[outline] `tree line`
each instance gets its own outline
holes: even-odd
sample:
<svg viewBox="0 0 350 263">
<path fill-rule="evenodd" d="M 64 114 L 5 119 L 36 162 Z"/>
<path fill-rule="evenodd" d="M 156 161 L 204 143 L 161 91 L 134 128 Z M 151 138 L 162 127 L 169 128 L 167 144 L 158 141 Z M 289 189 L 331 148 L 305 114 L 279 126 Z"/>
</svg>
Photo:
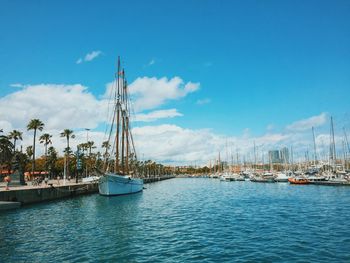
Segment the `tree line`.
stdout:
<svg viewBox="0 0 350 263">
<path fill-rule="evenodd" d="M 57 150 L 53 145 L 52 138 L 52 134 L 46 133 L 41 134 L 38 139 L 38 133 L 44 130 L 45 125 L 40 119 L 33 119 L 26 125 L 27 131 L 33 131 L 33 144 L 23 149 L 21 145 L 20 151 L 16 148 L 16 144 L 23 139 L 23 132 L 15 129 L 4 136 L 4 130 L 0 129 L 0 170 L 10 173 L 14 165 L 14 156 L 24 172 L 26 171 L 33 175 L 37 174 L 34 172 L 47 172 L 50 178 L 55 178 L 63 174 L 64 169 L 67 177 L 88 176 L 95 170 L 103 171 L 107 167 L 113 172 L 114 166 L 114 160 L 110 157 L 108 152 L 110 145 L 107 141 L 103 142 L 101 146 L 103 153 L 99 151 L 93 152 L 97 148 L 93 140 L 78 144 L 78 152 L 73 152 L 70 145 L 71 140 L 75 138 L 74 130 L 68 129 L 64 129 L 60 134 L 61 137 L 66 139 L 66 146 L 63 152 L 63 156 L 59 155 Z M 151 160 L 138 161 L 132 153 L 127 157 L 131 165 L 132 170 L 140 176 L 145 178 L 180 173 L 180 170 L 170 166 L 163 165 Z M 44 146 L 44 155 L 36 157 L 37 141 Z M 107 165 L 103 160 L 108 160 Z"/>
</svg>

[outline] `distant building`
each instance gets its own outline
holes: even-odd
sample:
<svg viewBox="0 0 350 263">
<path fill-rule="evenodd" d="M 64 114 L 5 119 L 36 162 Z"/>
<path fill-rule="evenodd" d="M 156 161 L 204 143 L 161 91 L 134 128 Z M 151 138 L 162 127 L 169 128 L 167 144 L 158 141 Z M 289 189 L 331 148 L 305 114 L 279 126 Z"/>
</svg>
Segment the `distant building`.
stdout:
<svg viewBox="0 0 350 263">
<path fill-rule="evenodd" d="M 286 147 L 285 147 L 281 149 L 280 152 L 280 158 L 282 163 L 289 163 L 289 149 Z"/>
<path fill-rule="evenodd" d="M 269 156 L 269 160 L 273 163 L 280 163 L 280 151 L 278 150 L 271 150 L 268 152 Z"/>
<path fill-rule="evenodd" d="M 269 156 L 269 160 L 273 163 L 275 164 L 278 163 L 289 163 L 289 149 L 286 147 L 285 147 L 280 150 L 271 150 L 268 152 Z"/>
</svg>

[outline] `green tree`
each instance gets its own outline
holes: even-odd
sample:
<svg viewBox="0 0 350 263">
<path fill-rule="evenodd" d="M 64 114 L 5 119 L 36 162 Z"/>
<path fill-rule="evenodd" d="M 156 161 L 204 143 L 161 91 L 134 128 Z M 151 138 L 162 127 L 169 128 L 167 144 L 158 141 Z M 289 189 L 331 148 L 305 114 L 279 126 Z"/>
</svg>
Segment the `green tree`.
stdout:
<svg viewBox="0 0 350 263">
<path fill-rule="evenodd" d="M 47 164 L 50 176 L 50 178 L 58 172 L 57 170 L 56 163 L 58 159 L 58 154 L 54 147 L 52 146 L 48 148 L 47 157 Z"/>
<path fill-rule="evenodd" d="M 10 132 L 8 136 L 9 139 L 13 139 L 13 144 L 14 146 L 13 151 L 15 151 L 16 145 L 16 141 L 18 140 L 22 140 L 22 132 L 21 132 L 17 130 L 14 130 Z"/>
<path fill-rule="evenodd" d="M 32 167 L 32 174 L 34 174 L 35 168 L 35 148 L 36 136 L 37 130 L 42 131 L 44 127 L 44 123 L 41 120 L 37 119 L 32 119 L 27 126 L 27 130 L 34 130 L 33 143 L 33 150 Z"/>
<path fill-rule="evenodd" d="M 48 134 L 49 133 L 45 133 L 41 135 L 39 139 L 40 143 L 43 143 L 45 147 L 45 169 L 47 172 L 47 153 L 48 145 L 51 144 L 52 144 L 51 137 L 52 139 L 52 135 Z"/>
<path fill-rule="evenodd" d="M 65 150 L 66 160 L 66 168 L 67 178 L 69 175 L 69 159 L 70 151 L 69 140 L 75 138 L 75 136 L 73 130 L 68 129 L 64 129 L 63 132 L 61 132 L 60 136 L 63 137 L 65 137 L 67 142 L 67 146 Z"/>
<path fill-rule="evenodd" d="M 0 168 L 4 167 L 8 169 L 9 171 L 11 168 L 11 163 L 13 155 L 13 145 L 9 138 L 6 136 L 1 135 L 0 138 Z"/>
</svg>

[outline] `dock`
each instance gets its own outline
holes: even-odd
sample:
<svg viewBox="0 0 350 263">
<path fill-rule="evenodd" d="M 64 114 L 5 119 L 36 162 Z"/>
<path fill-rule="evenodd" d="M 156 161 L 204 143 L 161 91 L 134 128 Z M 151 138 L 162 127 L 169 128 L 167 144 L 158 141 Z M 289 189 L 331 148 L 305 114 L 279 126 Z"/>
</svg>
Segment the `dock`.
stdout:
<svg viewBox="0 0 350 263">
<path fill-rule="evenodd" d="M 68 182 L 65 184 L 50 183 L 46 185 L 42 184 L 38 186 L 26 185 L 28 186 L 16 186 L 12 187 L 8 190 L 3 189 L 5 188 L 0 188 L 0 201 L 14 202 L 18 202 L 23 205 L 42 202 L 71 197 L 87 194 L 96 193 L 98 192 L 98 183 L 82 183 Z"/>
<path fill-rule="evenodd" d="M 50 180 L 47 185 L 43 183 L 37 186 L 30 185 L 20 186 L 10 186 L 9 190 L 5 190 L 5 184 L 3 183 L 0 184 L 0 202 L 2 202 L 0 210 L 7 208 L 17 208 L 22 205 L 37 203 L 61 199 L 66 198 L 71 198 L 77 196 L 98 193 L 98 182 L 92 182 L 84 183 L 80 182 L 76 183 L 72 181 L 67 181 L 64 183 L 62 179 L 59 183 L 57 180 Z M 156 182 L 169 179 L 174 178 L 174 176 L 165 176 L 159 177 L 143 178 L 145 184 Z"/>
</svg>

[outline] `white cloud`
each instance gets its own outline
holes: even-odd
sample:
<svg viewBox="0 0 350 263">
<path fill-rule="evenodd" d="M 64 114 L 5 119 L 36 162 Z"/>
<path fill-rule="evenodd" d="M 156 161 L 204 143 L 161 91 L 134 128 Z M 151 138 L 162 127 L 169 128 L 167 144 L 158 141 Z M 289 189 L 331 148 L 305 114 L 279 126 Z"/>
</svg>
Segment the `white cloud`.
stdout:
<svg viewBox="0 0 350 263">
<path fill-rule="evenodd" d="M 9 87 L 18 88 L 23 88 L 26 86 L 20 83 L 14 83 L 9 85 L 11 86 Z"/>
<path fill-rule="evenodd" d="M 103 54 L 102 51 L 98 50 L 99 51 L 93 51 L 87 54 L 86 54 L 84 58 L 79 58 L 76 62 L 76 64 L 80 64 L 84 62 L 88 62 L 93 60 L 102 54 Z"/>
<path fill-rule="evenodd" d="M 194 92 L 199 89 L 200 84 L 196 83 L 188 82 L 185 84 L 183 80 L 178 77 L 173 77 L 171 80 L 165 77 L 158 79 L 154 77 L 153 78 L 145 77 L 141 77 L 143 78 L 138 78 L 129 86 L 130 90 L 130 94 L 136 99 L 134 105 L 137 112 L 156 108 L 163 104 L 169 100 L 175 100 L 183 97 L 190 93 Z"/>
<path fill-rule="evenodd" d="M 19 90 L 0 98 L 0 129 L 3 129 L 5 134 L 16 128 L 23 132 L 23 140 L 22 145 L 27 146 L 32 144 L 32 131 L 27 131 L 26 126 L 31 119 L 37 118 L 45 123 L 44 131 L 55 135 L 52 139 L 56 148 L 61 152 L 65 146 L 65 139 L 59 137 L 60 132 L 64 129 L 68 128 L 74 130 L 77 136 L 72 142 L 72 147 L 86 140 L 85 128 L 95 129 L 100 125 L 104 125 L 107 121 L 108 107 L 110 115 L 112 112 L 111 105 L 105 96 L 97 97 L 90 93 L 87 87 L 80 84 L 69 85 L 59 84 L 40 84 L 36 85 L 22 85 L 22 89 Z M 180 78 L 169 80 L 152 78 L 154 86 L 150 85 L 146 86 L 150 89 L 162 94 L 154 106 L 160 106 L 166 101 L 172 99 L 178 99 L 195 90 L 197 85 L 190 82 L 183 84 Z M 150 122 L 158 119 L 171 118 L 183 115 L 175 109 L 167 109 L 165 110 L 159 110 L 146 113 L 140 112 L 136 116 L 138 121 Z M 102 132 L 96 132 L 90 131 L 91 136 L 100 145 L 106 138 Z M 147 96 L 153 96 L 153 94 L 144 94 L 136 88 L 136 92 L 142 94 L 141 100 L 147 99 Z M 112 84 L 107 84 L 106 89 L 106 94 L 111 91 Z M 165 89 L 165 95 L 159 91 L 160 87 Z M 167 94 L 169 90 L 173 93 L 171 95 Z M 43 132 L 37 132 L 39 136 Z M 20 146 L 21 142 L 16 144 Z M 40 149 L 38 154 L 42 153 Z M 177 83 L 173 83 L 175 79 Z"/>
<path fill-rule="evenodd" d="M 240 137 L 234 136 L 226 136 L 215 133 L 208 129 L 198 129 L 200 130 L 187 129 L 174 125 L 164 124 L 166 125 L 137 127 L 133 129 L 134 136 L 139 155 L 144 154 L 147 159 L 152 159 L 164 162 L 173 162 L 177 164 L 197 164 L 201 165 L 206 164 L 218 158 L 219 152 L 221 153 L 221 159 L 231 161 L 231 156 L 236 155 L 237 149 L 240 154 L 240 161 L 243 161 L 243 155 L 248 158 L 253 152 L 254 140 L 257 145 L 264 145 L 264 150 L 267 155 L 267 150 L 287 144 L 291 136 L 287 134 L 267 134 L 253 138 L 245 133 Z"/>
<path fill-rule="evenodd" d="M 310 117 L 310 118 L 305 119 L 297 121 L 287 126 L 286 129 L 292 131 L 304 131 L 312 128 L 313 127 L 317 127 L 322 125 L 326 123 L 327 119 L 327 115 L 326 113 L 322 113 L 319 115 Z"/>
<path fill-rule="evenodd" d="M 204 98 L 206 99 L 201 99 L 197 100 L 196 104 L 198 105 L 202 105 L 210 103 L 212 101 L 208 98 Z"/>
<path fill-rule="evenodd" d="M 178 109 L 169 109 L 165 110 L 160 110 L 154 111 L 147 113 L 140 113 L 135 115 L 134 121 L 141 122 L 151 122 L 160 119 L 167 118 L 171 118 L 179 116 L 183 116 L 184 115 L 180 113 L 176 110 Z"/>
<path fill-rule="evenodd" d="M 154 65 L 155 63 L 155 59 L 151 59 L 151 60 L 148 64 L 148 66 Z"/>
<path fill-rule="evenodd" d="M 272 145 L 276 145 L 281 142 L 285 141 L 290 138 L 290 136 L 289 134 L 273 133 L 269 133 L 257 138 L 255 140 L 257 144 L 269 145 L 274 146 Z"/>
<path fill-rule="evenodd" d="M 188 129 L 171 124 L 164 125 L 137 127 L 133 129 L 138 154 L 144 154 L 145 158 L 165 163 L 186 164 L 196 164 L 201 165 L 217 158 L 220 151 L 224 161 L 227 142 L 229 147 L 229 155 L 237 150 L 240 155 L 240 162 L 245 155 L 246 160 L 252 160 L 253 146 L 254 140 L 261 152 L 266 155 L 268 150 L 277 149 L 283 146 L 291 146 L 303 156 L 308 147 L 312 149 L 312 139 L 311 132 L 304 130 L 324 124 L 327 115 L 323 113 L 319 115 L 293 123 L 281 133 L 269 131 L 265 134 L 258 136 L 253 136 L 247 127 L 240 136 L 226 136 L 215 133 L 208 129 Z M 32 131 L 26 131 L 26 124 L 35 117 L 46 123 L 44 131 L 53 134 L 53 144 L 61 153 L 65 146 L 65 139 L 59 137 L 60 132 L 66 128 L 74 130 L 77 137 L 70 142 L 74 150 L 77 143 L 86 142 L 86 132 L 83 128 L 89 128 L 93 129 L 106 122 L 108 102 L 103 96 L 99 98 L 90 93 L 87 87 L 80 84 L 70 85 L 41 84 L 37 85 L 23 85 L 24 87 L 6 96 L 0 98 L 0 128 L 6 134 L 12 130 L 17 129 L 23 132 L 23 140 L 22 145 L 25 147 L 32 144 Z M 185 84 L 182 79 L 176 77 L 171 79 L 163 78 L 159 79 L 146 77 L 138 79 L 129 86 L 134 89 L 132 93 L 137 100 L 139 111 L 135 119 L 139 121 L 148 122 L 163 118 L 170 118 L 183 115 L 175 109 L 163 109 L 146 113 L 139 110 L 143 109 L 153 109 L 163 105 L 166 101 L 181 98 L 198 89 L 200 85 L 189 82 Z M 318 146 L 318 151 L 326 154 L 329 147 L 329 135 L 325 132 L 318 131 L 316 142 Z M 99 147 L 106 137 L 102 131 L 90 131 L 89 136 Z M 337 148 L 341 147 L 341 137 L 336 137 Z M 38 156 L 43 152 L 43 146 L 38 143 Z M 43 133 L 39 132 L 38 137 Z M 18 142 L 18 147 L 22 142 Z"/>
<path fill-rule="evenodd" d="M 103 112 L 106 108 L 102 101 L 98 101 L 92 94 L 87 91 L 87 87 L 80 85 L 82 84 L 68 85 L 46 84 L 40 84 L 38 85 L 29 85 L 21 90 L 10 94 L 4 97 L 0 98 L 0 119 L 11 123 L 13 127 L 24 129 L 29 120 L 35 118 L 41 119 L 45 124 L 48 129 L 65 128 L 80 128 L 85 127 L 94 128 L 104 119 Z"/>
<path fill-rule="evenodd" d="M 208 156 L 214 158 L 216 153 L 215 150 L 218 147 L 217 142 L 217 137 L 208 130 L 196 130 L 184 129 L 175 125 L 160 125 L 158 126 L 147 126 L 134 128 L 133 131 L 134 136 L 139 155 L 141 154 L 145 154 L 146 158 L 165 162 L 170 160 L 179 163 L 186 163 L 207 160 Z"/>
<path fill-rule="evenodd" d="M 91 61 L 96 58 L 102 54 L 102 51 L 93 51 L 90 53 L 86 54 L 85 58 L 83 59 L 86 61 Z"/>
</svg>

